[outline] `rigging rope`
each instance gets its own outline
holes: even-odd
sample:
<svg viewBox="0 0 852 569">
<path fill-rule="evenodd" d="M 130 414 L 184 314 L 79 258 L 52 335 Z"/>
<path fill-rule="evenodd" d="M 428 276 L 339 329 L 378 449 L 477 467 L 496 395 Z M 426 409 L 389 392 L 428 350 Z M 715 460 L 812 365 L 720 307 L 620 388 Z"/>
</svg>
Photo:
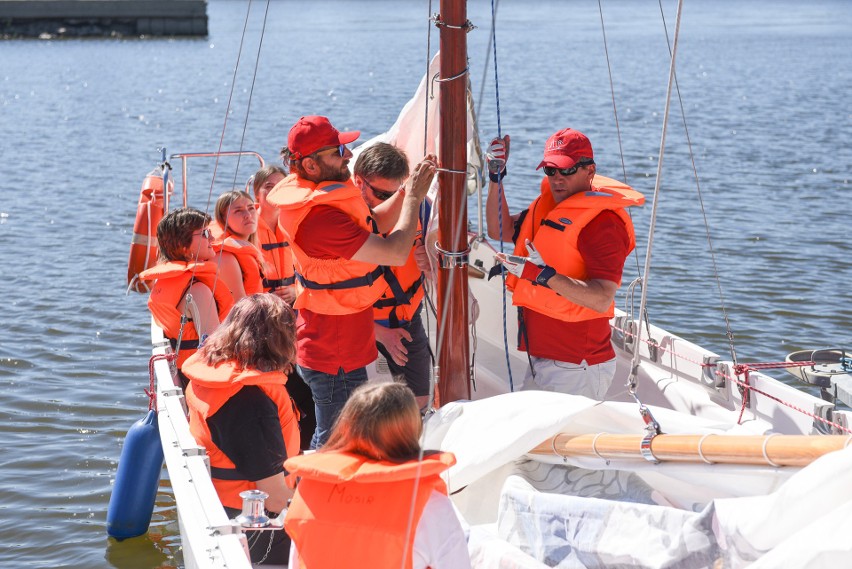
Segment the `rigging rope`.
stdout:
<svg viewBox="0 0 852 569">
<path fill-rule="evenodd" d="M 491 32 L 489 36 L 489 45 L 493 51 L 493 60 L 497 129 L 497 136 L 502 139 L 502 130 L 499 91 L 499 79 L 497 53 L 496 30 L 496 20 L 497 8 L 495 0 L 491 0 Z M 507 299 L 506 278 L 506 272 L 501 270 L 502 294 L 502 311 L 504 351 L 509 382 L 510 392 L 514 391 L 513 377 L 509 353 L 508 334 Z M 498 241 L 500 253 L 504 252 L 503 237 L 503 209 L 502 204 L 505 199 L 503 179 L 498 173 L 498 229 L 500 237 Z"/>
<path fill-rule="evenodd" d="M 405 534 L 405 544 L 413 544 L 411 537 L 415 530 L 414 515 L 422 465 L 424 456 L 424 443 L 427 431 L 425 422 L 421 434 L 417 460 L 418 466 L 409 507 L 409 512 Z M 428 81 L 431 55 L 432 0 L 429 0 L 427 9 L 426 50 L 424 78 Z M 430 409 L 434 405 L 436 380 L 434 372 L 435 363 L 430 350 L 430 357 L 432 357 L 432 365 L 430 366 L 429 391 L 427 405 Z M 423 153 L 425 157 L 428 149 L 428 128 L 429 96 L 424 96 L 424 122 Z M 436 312 L 427 286 L 430 279 L 423 279 L 424 297 L 432 312 Z M 413 557 L 413 547 L 409 545 L 412 549 L 407 550 L 400 563 L 401 569 L 405 569 L 407 558 Z M 426 309 L 427 324 L 425 328 L 429 339 L 429 322 L 430 310 Z M 425 244 L 426 225 L 422 223 L 422 233 Z M 423 204 L 421 204 L 421 218 L 423 214 Z M 428 84 L 423 86 L 428 88 Z"/>
<path fill-rule="evenodd" d="M 644 343 L 649 346 L 680 360 L 686 361 L 702 368 L 713 368 L 716 375 L 737 385 L 746 391 L 762 395 L 782 405 L 807 416 L 816 421 L 840 431 L 852 434 L 852 429 L 805 410 L 757 388 L 750 384 L 719 370 L 717 363 L 708 363 L 685 356 L 670 348 L 676 344 L 670 342 L 662 343 L 656 343 L 650 340 L 640 338 L 632 330 L 621 328 L 614 324 L 613 329 Z M 751 370 L 778 369 L 796 367 L 805 367 L 815 365 L 815 361 L 803 361 L 801 362 L 773 362 L 742 364 L 736 364 L 734 368 L 735 374 L 741 374 Z M 744 394 L 743 399 L 747 399 L 747 395 Z"/>
<path fill-rule="evenodd" d="M 624 152 L 619 118 L 616 101 L 611 63 L 609 55 L 607 39 L 601 0 L 598 0 L 598 4 L 602 35 L 604 51 L 607 67 L 614 118 L 619 150 L 619 155 L 621 163 L 624 183 L 629 185 L 629 183 L 624 156 Z M 638 275 L 640 268 L 637 248 L 634 248 L 632 255 L 636 264 L 636 270 Z M 625 209 L 632 220 L 633 215 L 629 207 Z"/>
<path fill-rule="evenodd" d="M 699 178 L 695 161 L 695 157 L 688 129 L 685 110 L 675 72 L 674 77 L 674 83 L 679 103 L 688 150 L 693 170 L 697 193 L 703 218 L 708 245 L 710 251 L 713 269 L 726 329 L 726 334 L 733 363 L 737 364 L 737 359 L 733 335 L 727 310 L 718 269 L 716 257 L 710 233 L 709 225 L 700 186 Z M 663 7 L 660 0 L 659 5 L 667 43 L 670 54 L 672 53 Z"/>
<path fill-rule="evenodd" d="M 251 12 L 252 0 L 249 0 L 247 8 L 227 103 L 225 111 L 225 115 L 215 157 L 212 177 L 205 207 L 205 213 L 209 214 L 218 168 L 234 94 L 239 69 L 249 21 Z M 239 150 L 241 152 L 247 126 L 261 49 L 266 26 L 270 0 L 267 0 L 255 64 L 251 89 L 249 95 Z M 187 314 L 191 300 L 191 296 L 187 294 L 175 351 L 178 353 L 187 318 Z M 217 256 L 217 268 L 211 289 L 214 298 L 219 279 L 223 249 Z M 193 269 L 187 290 L 191 289 L 195 281 L 195 269 Z M 241 155 L 238 153 L 234 179 L 235 184 Z M 199 243 L 199 247 L 196 251 L 195 257 L 196 259 L 202 243 Z M 229 217 L 231 204 L 227 210 Z M 167 192 L 167 186 L 164 186 L 164 192 Z M 163 157 L 165 164 L 165 153 L 165 149 Z M 185 202 L 188 196 L 184 195 Z"/>
<path fill-rule="evenodd" d="M 659 155 L 655 182 L 654 197 L 649 227 L 649 234 L 647 250 L 642 277 L 640 308 L 640 315 L 645 312 L 647 304 L 647 282 L 650 271 L 650 265 L 660 192 L 662 168 L 665 149 L 666 134 L 670 110 L 671 95 L 679 35 L 683 0 L 678 0 L 674 42 L 671 54 L 669 77 L 667 88 Z M 631 393 L 635 398 L 636 380 L 639 364 L 639 350 L 635 350 L 628 376 L 627 385 Z M 641 340 L 642 336 L 643 321 L 640 316 L 637 337 Z"/>
</svg>

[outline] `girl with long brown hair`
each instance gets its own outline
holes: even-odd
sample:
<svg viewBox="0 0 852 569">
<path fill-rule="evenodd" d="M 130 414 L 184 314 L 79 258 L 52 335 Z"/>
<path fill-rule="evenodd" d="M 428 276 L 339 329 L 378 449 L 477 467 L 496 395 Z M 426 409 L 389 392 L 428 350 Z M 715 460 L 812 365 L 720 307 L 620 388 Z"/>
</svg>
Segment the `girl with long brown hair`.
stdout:
<svg viewBox="0 0 852 569">
<path fill-rule="evenodd" d="M 295 354 L 295 315 L 286 302 L 274 295 L 262 293 L 245 297 L 236 303 L 224 321 L 182 368 L 191 381 L 185 395 L 190 412 L 190 430 L 198 443 L 207 450 L 213 484 L 226 511 L 232 517 L 239 515 L 242 504 L 240 491 L 260 489 L 270 495 L 265 504 L 274 516 L 284 509 L 292 495 L 283 461 L 300 453 L 298 425 L 292 402 L 285 386 Z M 286 564 L 289 542 L 283 532 L 248 532 L 252 562 Z"/>
</svg>

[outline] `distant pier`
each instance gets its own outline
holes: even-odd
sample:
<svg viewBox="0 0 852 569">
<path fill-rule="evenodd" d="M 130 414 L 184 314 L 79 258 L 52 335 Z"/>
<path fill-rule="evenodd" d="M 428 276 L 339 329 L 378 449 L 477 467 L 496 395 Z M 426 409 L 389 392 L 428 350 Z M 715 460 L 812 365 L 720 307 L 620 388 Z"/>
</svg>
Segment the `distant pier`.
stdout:
<svg viewBox="0 0 852 569">
<path fill-rule="evenodd" d="M 113 37 L 177 36 L 208 36 L 207 0 L 0 0 L 0 38 L 42 38 Z"/>
</svg>

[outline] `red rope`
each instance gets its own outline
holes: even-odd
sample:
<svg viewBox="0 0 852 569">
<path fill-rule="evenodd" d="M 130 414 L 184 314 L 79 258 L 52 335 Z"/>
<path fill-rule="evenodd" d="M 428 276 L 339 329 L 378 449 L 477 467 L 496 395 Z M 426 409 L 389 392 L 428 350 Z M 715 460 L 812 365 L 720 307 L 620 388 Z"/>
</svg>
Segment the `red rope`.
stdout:
<svg viewBox="0 0 852 569">
<path fill-rule="evenodd" d="M 741 381 L 734 377 L 730 377 L 721 375 L 741 386 L 747 391 L 753 391 L 803 414 L 815 420 L 823 423 L 848 434 L 852 434 L 852 429 L 843 426 L 800 408 L 788 402 L 783 401 L 779 398 L 764 392 L 748 384 Z M 747 364 L 745 367 L 746 377 L 748 378 Z M 744 404 L 746 399 L 744 395 Z M 783 367 L 791 367 L 789 366 L 780 366 Z M 741 367 L 738 364 L 737 368 Z M 810 365 L 806 363 L 803 365 Z M 740 417 L 742 417 L 742 410 Z"/>
<path fill-rule="evenodd" d="M 852 429 L 845 427 L 794 405 L 779 398 L 759 390 L 748 383 L 750 370 L 773 369 L 812 366 L 817 364 L 813 361 L 803 361 L 801 362 L 762 362 L 746 364 L 738 364 L 734 366 L 734 370 L 737 375 L 745 375 L 746 382 L 741 381 L 735 377 L 730 377 L 718 371 L 715 374 L 732 381 L 743 388 L 743 402 L 738 421 L 740 425 L 751 392 L 762 395 L 811 418 L 845 433 L 852 434 Z M 693 363 L 703 368 L 708 367 L 716 367 L 716 363 L 706 363 L 688 358 L 660 345 L 653 344 L 658 350 L 668 353 L 673 357 Z M 636 333 L 613 326 L 613 328 L 629 336 L 636 337 Z M 649 340 L 641 339 L 645 344 L 652 345 Z"/>
<path fill-rule="evenodd" d="M 149 388 L 144 390 L 144 391 L 149 398 L 148 411 L 152 410 L 156 408 L 156 381 L 154 369 L 155 362 L 160 360 L 173 361 L 177 359 L 177 354 L 173 353 L 169 353 L 167 354 L 160 354 L 154 355 L 150 358 L 148 367 L 149 371 Z"/>
</svg>

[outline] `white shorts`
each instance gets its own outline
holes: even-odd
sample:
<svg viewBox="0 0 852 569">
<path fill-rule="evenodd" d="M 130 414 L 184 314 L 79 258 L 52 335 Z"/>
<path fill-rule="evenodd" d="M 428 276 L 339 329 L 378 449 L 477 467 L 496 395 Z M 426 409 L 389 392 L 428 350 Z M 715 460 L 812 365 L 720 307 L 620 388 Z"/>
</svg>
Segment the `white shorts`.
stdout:
<svg viewBox="0 0 852 569">
<path fill-rule="evenodd" d="M 613 381 L 616 369 L 616 358 L 596 365 L 588 365 L 585 360 L 578 364 L 535 357 L 530 357 L 532 368 L 528 368 L 522 390 L 539 390 L 559 392 L 584 396 L 597 400 L 603 400 Z"/>
</svg>

